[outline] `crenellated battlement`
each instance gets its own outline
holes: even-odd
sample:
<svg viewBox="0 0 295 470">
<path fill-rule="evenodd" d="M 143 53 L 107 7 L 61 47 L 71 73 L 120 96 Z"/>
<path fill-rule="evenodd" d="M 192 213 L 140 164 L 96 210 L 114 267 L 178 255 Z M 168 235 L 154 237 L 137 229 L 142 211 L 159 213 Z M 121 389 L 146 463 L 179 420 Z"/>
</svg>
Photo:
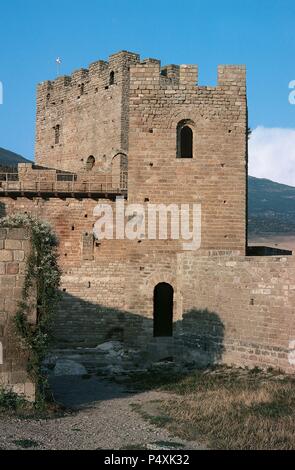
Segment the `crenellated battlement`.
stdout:
<svg viewBox="0 0 295 470">
<path fill-rule="evenodd" d="M 246 87 L 246 65 L 218 65 L 218 86 L 235 86 Z"/>
<path fill-rule="evenodd" d="M 96 84 L 99 80 L 104 81 L 107 87 L 110 72 L 119 73 L 128 72 L 128 68 L 129 66 L 140 62 L 140 55 L 126 51 L 121 51 L 117 53 L 110 55 L 107 61 L 99 60 L 89 64 L 88 68 L 83 68 L 73 71 L 71 75 L 60 76 L 53 80 L 44 81 L 38 84 L 38 93 L 43 93 L 56 90 L 60 91 L 63 87 L 65 88 L 76 85 L 83 81 L 89 81 L 93 80 Z"/>
<path fill-rule="evenodd" d="M 135 82 L 152 82 L 155 84 L 161 84 L 161 86 L 169 85 L 178 86 L 182 85 L 189 86 L 194 86 L 198 87 L 198 66 L 189 64 L 177 65 L 174 64 L 162 66 L 160 60 L 151 59 L 147 59 L 131 67 L 131 79 Z M 219 65 L 217 73 L 217 85 L 214 87 L 210 86 L 206 87 L 202 86 L 202 88 L 213 89 L 218 87 L 231 86 L 245 87 L 246 83 L 246 69 L 244 65 Z"/>
<path fill-rule="evenodd" d="M 88 68 L 83 68 L 76 70 L 69 76 L 67 75 L 58 77 L 54 80 L 41 82 L 38 86 L 38 95 L 44 99 L 44 95 L 50 93 L 60 95 L 64 95 L 70 91 L 73 87 L 87 84 L 88 88 L 95 93 L 99 87 L 103 89 L 108 89 L 110 82 L 110 74 L 114 73 L 114 84 L 122 83 L 124 79 L 128 80 L 131 68 L 132 74 L 131 78 L 135 81 L 150 81 L 161 83 L 161 86 L 172 85 L 198 86 L 198 66 L 185 64 L 181 65 L 172 64 L 161 66 L 161 61 L 154 58 L 148 58 L 141 61 L 139 54 L 126 51 L 121 51 L 108 57 L 108 61 L 100 60 L 91 63 Z M 218 65 L 217 82 L 216 87 L 233 86 L 245 87 L 246 83 L 246 69 L 244 65 Z M 51 97 L 47 96 L 46 100 L 48 105 Z M 216 88 L 211 86 L 205 88 Z"/>
</svg>

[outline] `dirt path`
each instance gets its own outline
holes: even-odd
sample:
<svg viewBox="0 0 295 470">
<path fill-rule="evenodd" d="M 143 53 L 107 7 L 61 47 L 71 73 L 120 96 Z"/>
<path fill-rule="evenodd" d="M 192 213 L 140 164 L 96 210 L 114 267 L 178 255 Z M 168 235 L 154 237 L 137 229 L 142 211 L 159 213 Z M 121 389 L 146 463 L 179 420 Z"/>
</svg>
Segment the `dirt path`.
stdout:
<svg viewBox="0 0 295 470">
<path fill-rule="evenodd" d="M 130 390 L 123 386 L 107 382 L 95 377 L 84 379 L 77 377 L 55 377 L 52 384 L 56 400 L 76 410 L 71 414 L 61 418 L 46 420 L 32 420 L 1 417 L 0 436 L 0 449 L 17 449 L 28 447 L 39 449 L 59 449 L 63 450 L 84 449 L 128 449 L 135 448 L 159 449 L 163 448 L 172 449 L 202 449 L 197 443 L 189 443 L 173 437 L 164 429 L 152 425 L 144 419 L 133 409 L 136 404 L 140 405 L 166 397 L 165 393 L 153 391 L 138 393 Z"/>
</svg>

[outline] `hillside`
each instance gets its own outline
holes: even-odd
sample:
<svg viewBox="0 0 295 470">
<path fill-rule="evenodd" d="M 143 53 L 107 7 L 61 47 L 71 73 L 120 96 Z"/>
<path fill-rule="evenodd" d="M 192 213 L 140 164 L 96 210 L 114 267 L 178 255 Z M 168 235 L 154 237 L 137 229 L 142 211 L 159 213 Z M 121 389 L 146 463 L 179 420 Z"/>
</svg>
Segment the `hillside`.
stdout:
<svg viewBox="0 0 295 470">
<path fill-rule="evenodd" d="M 8 150 L 4 149 L 0 147 L 0 166 L 3 167 L 13 167 L 17 166 L 18 163 L 29 163 L 29 160 L 28 160 L 20 155 L 17 154 Z"/>
<path fill-rule="evenodd" d="M 249 206 L 248 211 L 248 223 L 249 235 L 258 234 L 258 235 L 271 233 L 274 234 L 295 234 L 295 187 L 284 185 L 265 179 L 260 179 L 249 176 L 248 183 L 248 202 Z"/>
</svg>

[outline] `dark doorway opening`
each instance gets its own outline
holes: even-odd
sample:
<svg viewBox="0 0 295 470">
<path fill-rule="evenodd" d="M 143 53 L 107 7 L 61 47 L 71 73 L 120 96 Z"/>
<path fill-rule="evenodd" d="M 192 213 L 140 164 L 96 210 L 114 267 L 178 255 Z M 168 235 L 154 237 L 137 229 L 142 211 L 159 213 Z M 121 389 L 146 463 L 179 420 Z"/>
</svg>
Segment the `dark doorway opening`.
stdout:
<svg viewBox="0 0 295 470">
<path fill-rule="evenodd" d="M 160 283 L 155 287 L 154 292 L 154 337 L 169 337 L 173 336 L 173 300 L 174 292 L 173 288 L 170 284 L 164 283 Z"/>
</svg>

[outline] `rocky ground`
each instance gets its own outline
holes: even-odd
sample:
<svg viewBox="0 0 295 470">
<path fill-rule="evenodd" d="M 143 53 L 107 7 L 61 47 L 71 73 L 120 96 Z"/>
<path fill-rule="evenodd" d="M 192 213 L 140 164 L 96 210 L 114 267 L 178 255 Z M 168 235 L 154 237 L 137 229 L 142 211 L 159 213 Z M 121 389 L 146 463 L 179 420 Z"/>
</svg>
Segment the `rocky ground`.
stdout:
<svg viewBox="0 0 295 470">
<path fill-rule="evenodd" d="M 172 436 L 163 428 L 151 424 L 136 411 L 139 405 L 145 405 L 161 400 L 168 395 L 163 392 L 154 391 L 138 392 L 130 389 L 125 386 L 103 380 L 95 376 L 90 377 L 74 376 L 56 376 L 51 378 L 55 399 L 72 410 L 63 417 L 43 420 L 17 418 L 4 415 L 0 417 L 0 449 L 58 449 L 63 450 L 86 449 L 94 450 L 105 449 L 200 449 L 201 445 L 195 442 L 186 442 Z"/>
</svg>

